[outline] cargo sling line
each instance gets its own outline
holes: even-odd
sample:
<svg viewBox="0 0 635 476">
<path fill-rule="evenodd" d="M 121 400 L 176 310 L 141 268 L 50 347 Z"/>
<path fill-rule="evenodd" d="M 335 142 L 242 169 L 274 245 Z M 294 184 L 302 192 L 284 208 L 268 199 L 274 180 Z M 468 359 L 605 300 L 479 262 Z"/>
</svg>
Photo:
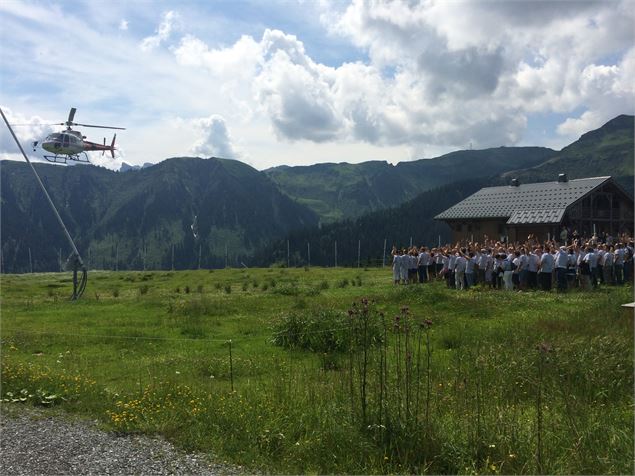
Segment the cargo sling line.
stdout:
<svg viewBox="0 0 635 476">
<path fill-rule="evenodd" d="M 61 217 L 44 185 L 35 168 L 24 151 L 5 115 L 0 107 L 0 113 L 5 123 L 17 145 L 23 156 L 33 172 L 47 200 L 64 232 L 72 250 L 72 252 L 67 261 L 67 268 L 70 267 L 73 272 L 73 292 L 70 299 L 74 301 L 80 298 L 85 289 L 87 281 L 87 271 L 77 248 Z M 78 275 L 81 271 L 81 276 Z"/>
</svg>

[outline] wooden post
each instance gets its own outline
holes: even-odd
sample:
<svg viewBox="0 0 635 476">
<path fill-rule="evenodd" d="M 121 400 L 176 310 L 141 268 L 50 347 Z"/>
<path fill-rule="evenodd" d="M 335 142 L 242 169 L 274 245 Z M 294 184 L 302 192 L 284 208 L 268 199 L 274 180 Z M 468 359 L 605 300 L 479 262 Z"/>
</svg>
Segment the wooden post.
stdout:
<svg viewBox="0 0 635 476">
<path fill-rule="evenodd" d="M 287 268 L 290 268 L 290 244 L 288 239 L 287 242 Z"/>
<path fill-rule="evenodd" d="M 199 244 L 198 262 L 198 268 L 200 271 L 201 267 L 201 260 L 202 246 L 203 245 Z"/>
<path fill-rule="evenodd" d="M 310 244 L 311 243 L 307 242 L 307 260 L 309 268 L 311 264 L 310 251 Z"/>
<path fill-rule="evenodd" d="M 385 237 L 383 247 L 382 263 L 382 267 L 385 267 L 386 261 L 386 252 L 387 240 Z"/>
<path fill-rule="evenodd" d="M 357 267 L 360 268 L 361 249 L 361 240 L 358 240 L 358 254 Z"/>
<path fill-rule="evenodd" d="M 174 244 L 172 244 L 171 257 L 171 270 L 174 271 Z"/>
<path fill-rule="evenodd" d="M 29 267 L 30 273 L 33 273 L 33 267 L 32 258 L 31 249 L 29 246 L 28 250 L 29 262 Z"/>
<path fill-rule="evenodd" d="M 334 266 L 337 267 L 337 241 L 335 241 L 334 246 Z"/>
<path fill-rule="evenodd" d="M 225 268 L 229 267 L 228 266 L 228 247 L 226 242 L 225 244 Z"/>
<path fill-rule="evenodd" d="M 119 255 L 118 250 L 118 242 L 116 245 L 116 249 L 115 266 L 115 271 L 118 271 L 118 259 Z"/>
<path fill-rule="evenodd" d="M 58 251 L 58 258 L 59 272 L 62 272 L 62 264 L 61 251 L 61 247 Z"/>
</svg>

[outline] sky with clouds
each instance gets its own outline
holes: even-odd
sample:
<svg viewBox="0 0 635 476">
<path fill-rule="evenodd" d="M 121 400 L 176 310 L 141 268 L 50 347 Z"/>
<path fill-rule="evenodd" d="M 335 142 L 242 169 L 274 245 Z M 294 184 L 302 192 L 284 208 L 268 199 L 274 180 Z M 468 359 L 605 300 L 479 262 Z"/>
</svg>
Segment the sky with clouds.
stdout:
<svg viewBox="0 0 635 476">
<path fill-rule="evenodd" d="M 418 1 L 202 1 L 4 1 L 0 2 L 0 105 L 12 123 L 26 124 L 15 129 L 25 145 L 59 128 L 48 123 L 65 121 L 70 107 L 77 107 L 76 122 L 127 127 L 116 138 L 120 149 L 115 160 L 94 153 L 92 162 L 115 169 L 124 161 L 131 164 L 155 163 L 172 156 L 222 157 L 241 160 L 259 169 L 280 165 L 306 165 L 319 162 L 401 161 L 433 157 L 457 149 L 539 144 L 558 149 L 618 115 L 635 113 L 635 4 L 633 0 L 569 1 L 426 0 Z M 16 150 L 5 127 L 0 128 L 0 158 L 15 158 Z M 103 130 L 83 129 L 89 140 L 102 142 Z"/>
</svg>

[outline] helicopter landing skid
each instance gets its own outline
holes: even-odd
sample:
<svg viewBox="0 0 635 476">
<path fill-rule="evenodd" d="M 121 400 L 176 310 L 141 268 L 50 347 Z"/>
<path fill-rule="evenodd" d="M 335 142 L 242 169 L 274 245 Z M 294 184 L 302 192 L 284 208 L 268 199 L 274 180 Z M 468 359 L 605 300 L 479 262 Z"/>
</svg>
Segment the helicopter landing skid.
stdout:
<svg viewBox="0 0 635 476">
<path fill-rule="evenodd" d="M 61 163 L 66 164 L 68 160 L 71 160 L 77 162 L 89 163 L 88 155 L 84 152 L 77 154 L 66 154 L 46 155 L 42 156 L 48 161 L 54 163 Z"/>
</svg>

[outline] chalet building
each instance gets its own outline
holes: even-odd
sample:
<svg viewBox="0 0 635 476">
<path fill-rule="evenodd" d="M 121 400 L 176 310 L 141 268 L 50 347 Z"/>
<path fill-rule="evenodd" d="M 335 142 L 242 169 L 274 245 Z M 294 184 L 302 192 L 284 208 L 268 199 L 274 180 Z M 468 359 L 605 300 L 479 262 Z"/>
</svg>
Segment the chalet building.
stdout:
<svg viewBox="0 0 635 476">
<path fill-rule="evenodd" d="M 575 229 L 581 236 L 591 236 L 595 230 L 599 234 L 605 232 L 614 235 L 623 232 L 633 233 L 634 207 L 632 199 L 610 176 L 568 180 L 566 174 L 561 174 L 556 182 L 522 184 L 515 178 L 509 186 L 488 187 L 482 189 L 435 217 L 446 222 L 452 229 L 454 242 L 467 239 L 481 241 L 486 234 L 491 239 L 506 239 L 512 242 L 525 240 L 530 233 L 541 240 L 560 235 L 563 228 L 567 228 L 570 236 Z"/>
</svg>

